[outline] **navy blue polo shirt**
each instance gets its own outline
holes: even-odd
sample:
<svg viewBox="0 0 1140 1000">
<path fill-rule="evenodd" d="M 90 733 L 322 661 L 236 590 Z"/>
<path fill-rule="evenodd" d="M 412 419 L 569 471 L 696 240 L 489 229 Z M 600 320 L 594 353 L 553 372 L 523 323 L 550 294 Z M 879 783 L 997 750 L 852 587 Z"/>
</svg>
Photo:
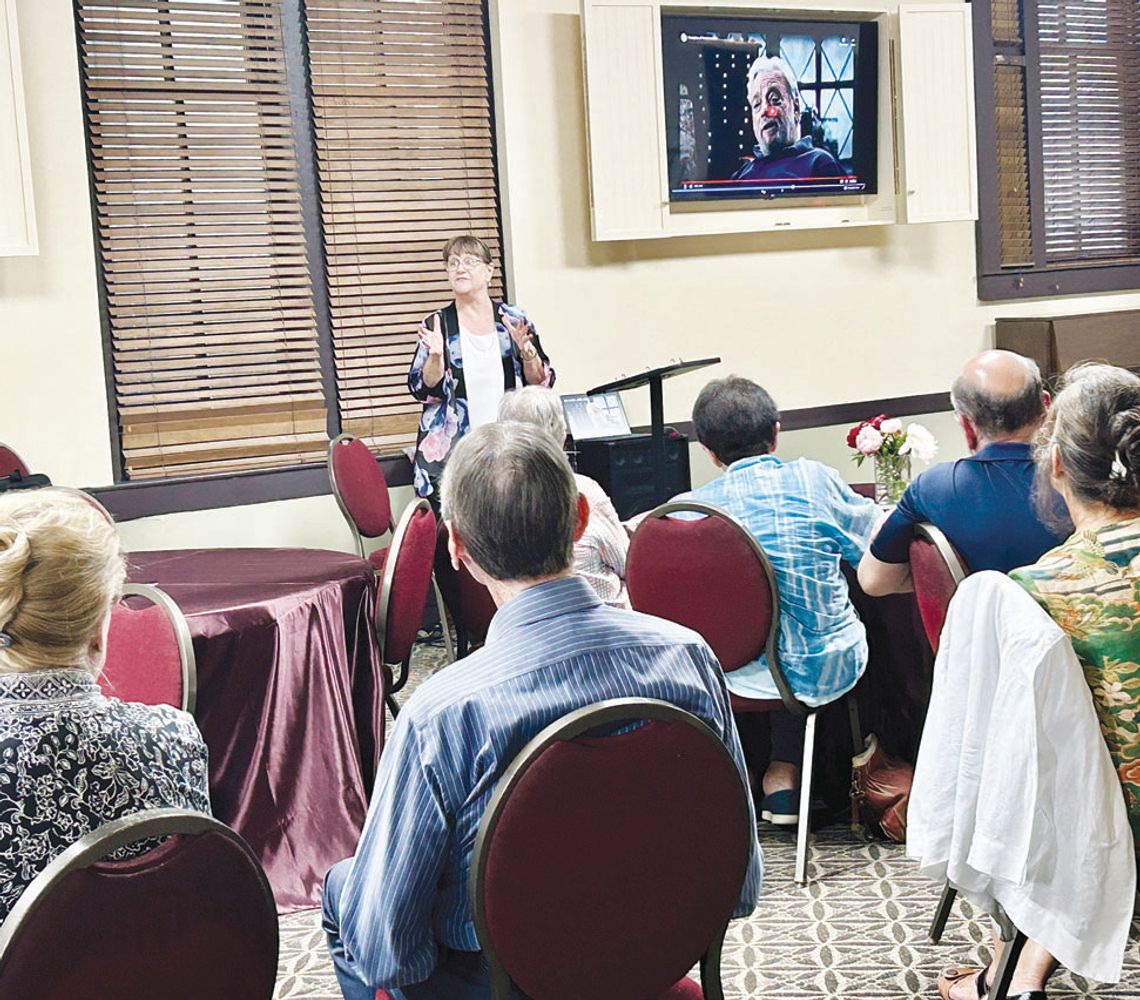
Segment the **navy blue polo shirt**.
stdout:
<svg viewBox="0 0 1140 1000">
<path fill-rule="evenodd" d="M 1034 467 L 1030 447 L 1024 443 L 1002 442 L 989 444 L 971 456 L 932 467 L 916 477 L 871 544 L 870 553 L 882 562 L 896 564 L 907 562 L 914 524 L 929 522 L 941 529 L 965 560 L 969 571 L 992 570 L 1003 572 L 1032 563 L 1068 536 L 1068 531 L 1057 534 L 1041 523 L 1034 509 L 1033 492 Z"/>
</svg>

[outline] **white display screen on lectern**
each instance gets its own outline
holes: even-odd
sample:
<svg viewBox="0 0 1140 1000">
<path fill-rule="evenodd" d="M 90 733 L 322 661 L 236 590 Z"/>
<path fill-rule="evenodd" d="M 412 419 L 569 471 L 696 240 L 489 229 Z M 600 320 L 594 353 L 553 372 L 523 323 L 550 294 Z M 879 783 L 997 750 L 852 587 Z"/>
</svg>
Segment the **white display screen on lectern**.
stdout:
<svg viewBox="0 0 1140 1000">
<path fill-rule="evenodd" d="M 561 396 L 565 416 L 570 434 L 576 441 L 628 435 L 632 432 L 619 393 L 571 394 Z"/>
</svg>

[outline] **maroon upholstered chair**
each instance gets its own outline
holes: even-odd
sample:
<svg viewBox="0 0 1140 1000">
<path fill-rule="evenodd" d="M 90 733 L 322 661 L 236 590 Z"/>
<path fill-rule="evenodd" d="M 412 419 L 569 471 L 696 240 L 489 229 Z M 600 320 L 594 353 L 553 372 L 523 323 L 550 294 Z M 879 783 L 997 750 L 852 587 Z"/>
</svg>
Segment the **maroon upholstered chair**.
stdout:
<svg viewBox="0 0 1140 1000">
<path fill-rule="evenodd" d="M 127 584 L 123 590 L 123 600 L 113 609 L 108 633 L 105 663 L 98 682 L 105 694 L 122 700 L 153 705 L 165 704 L 193 713 L 196 699 L 196 662 L 189 629 L 176 603 L 158 587 L 142 584 Z"/>
<path fill-rule="evenodd" d="M 917 525 L 909 549 L 909 560 L 915 596 L 922 623 L 933 651 L 937 653 L 941 634 L 950 601 L 958 586 L 970 572 L 964 561 L 943 532 L 933 524 L 923 523 Z"/>
<path fill-rule="evenodd" d="M 406 683 L 412 649 L 422 621 L 428 594 L 431 588 L 437 534 L 435 517 L 426 499 L 420 498 L 408 506 L 395 529 L 384 568 L 377 608 L 376 628 L 385 674 L 385 698 L 393 717 L 399 709 L 392 695 Z"/>
<path fill-rule="evenodd" d="M 0 444 L 0 478 L 12 476 L 15 472 L 20 477 L 26 477 L 29 473 L 28 467 L 16 452 L 7 446 Z"/>
<path fill-rule="evenodd" d="M 209 816 L 182 810 L 149 810 L 111 822 L 82 837 L 51 862 L 25 890 L 0 928 L 0 1000 L 207 1000 L 270 1000 L 274 991 L 278 949 L 278 924 L 270 888 L 259 862 L 239 836 Z M 169 838 L 138 857 L 124 861 L 103 860 L 122 847 L 157 836 Z"/>
<path fill-rule="evenodd" d="M 572 712 L 539 733 L 522 749 L 498 783 L 481 822 L 474 847 L 469 883 L 476 933 L 492 973 L 492 1000 L 507 1000 L 512 982 L 525 994 L 545 1000 L 626 1000 L 633 997 L 722 997 L 719 964 L 725 928 L 739 897 L 755 832 L 750 826 L 747 791 L 728 749 L 702 720 L 666 702 L 632 698 L 607 701 Z M 699 960 L 704 994 L 684 974 Z"/>
<path fill-rule="evenodd" d="M 727 675 L 764 655 L 780 698 L 768 700 L 749 699 L 730 694 L 733 712 L 768 712 L 783 709 L 806 719 L 794 879 L 801 884 L 806 883 L 812 778 L 817 710 L 798 701 L 781 668 L 778 655 L 779 613 L 778 589 L 771 563 L 751 532 L 730 514 L 716 506 L 695 501 L 678 501 L 662 504 L 644 517 L 631 539 L 626 568 L 627 586 L 633 608 L 690 627 L 707 641 Z M 853 696 L 847 699 L 851 719 L 853 747 L 857 753 L 863 748 Z M 674 513 L 701 516 L 677 518 Z"/>
<path fill-rule="evenodd" d="M 371 553 L 366 553 L 364 540 L 378 538 L 392 530 L 392 514 L 387 484 L 381 468 L 373 454 L 363 441 L 346 434 L 341 434 L 330 442 L 328 450 L 328 470 L 331 488 L 340 509 L 353 532 L 359 554 L 370 562 L 378 573 L 383 571 L 387 549 L 379 549 Z"/>
<path fill-rule="evenodd" d="M 937 655 L 941 633 L 950 602 L 957 588 L 969 573 L 965 562 L 943 532 L 933 524 L 923 523 L 917 525 L 909 549 L 909 560 L 915 596 L 922 623 L 932 649 Z M 944 887 L 929 932 L 930 939 L 934 944 L 940 941 L 956 895 L 956 890 L 948 881 Z"/>
<path fill-rule="evenodd" d="M 458 657 L 465 656 L 472 647 L 478 647 L 484 642 L 490 622 L 497 609 L 494 600 L 486 587 L 475 579 L 463 564 L 458 571 L 452 566 L 448 549 L 449 534 L 446 524 L 441 521 L 439 525 L 435 557 L 435 576 L 443 601 L 456 629 L 456 652 Z"/>
</svg>

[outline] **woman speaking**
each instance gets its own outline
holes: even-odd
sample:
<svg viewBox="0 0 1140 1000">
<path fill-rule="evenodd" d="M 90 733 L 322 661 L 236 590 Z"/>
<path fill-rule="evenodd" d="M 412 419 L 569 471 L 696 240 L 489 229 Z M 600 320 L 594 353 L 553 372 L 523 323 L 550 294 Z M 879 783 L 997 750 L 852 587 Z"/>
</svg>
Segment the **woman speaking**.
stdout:
<svg viewBox="0 0 1140 1000">
<path fill-rule="evenodd" d="M 443 248 L 447 277 L 455 298 L 450 305 L 430 315 L 420 326 L 416 351 L 408 375 L 409 390 L 424 406 L 419 424 L 414 461 L 415 492 L 438 506 L 438 479 L 453 444 L 473 427 L 495 421 L 502 394 L 524 385 L 553 385 L 555 373 L 524 310 L 491 299 L 488 287 L 494 270 L 490 251 L 479 238 L 468 235 L 451 238 Z"/>
</svg>

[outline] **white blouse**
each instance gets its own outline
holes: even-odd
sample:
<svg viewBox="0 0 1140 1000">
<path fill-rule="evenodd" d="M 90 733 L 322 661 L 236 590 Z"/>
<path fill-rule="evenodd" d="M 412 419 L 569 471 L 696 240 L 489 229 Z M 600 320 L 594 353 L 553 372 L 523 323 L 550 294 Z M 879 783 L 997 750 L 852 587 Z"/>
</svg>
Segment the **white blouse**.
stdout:
<svg viewBox="0 0 1140 1000">
<path fill-rule="evenodd" d="M 460 347 L 470 426 L 472 428 L 496 421 L 499 402 L 504 393 L 504 378 L 503 357 L 497 332 L 480 335 L 474 334 L 460 325 Z"/>
</svg>

